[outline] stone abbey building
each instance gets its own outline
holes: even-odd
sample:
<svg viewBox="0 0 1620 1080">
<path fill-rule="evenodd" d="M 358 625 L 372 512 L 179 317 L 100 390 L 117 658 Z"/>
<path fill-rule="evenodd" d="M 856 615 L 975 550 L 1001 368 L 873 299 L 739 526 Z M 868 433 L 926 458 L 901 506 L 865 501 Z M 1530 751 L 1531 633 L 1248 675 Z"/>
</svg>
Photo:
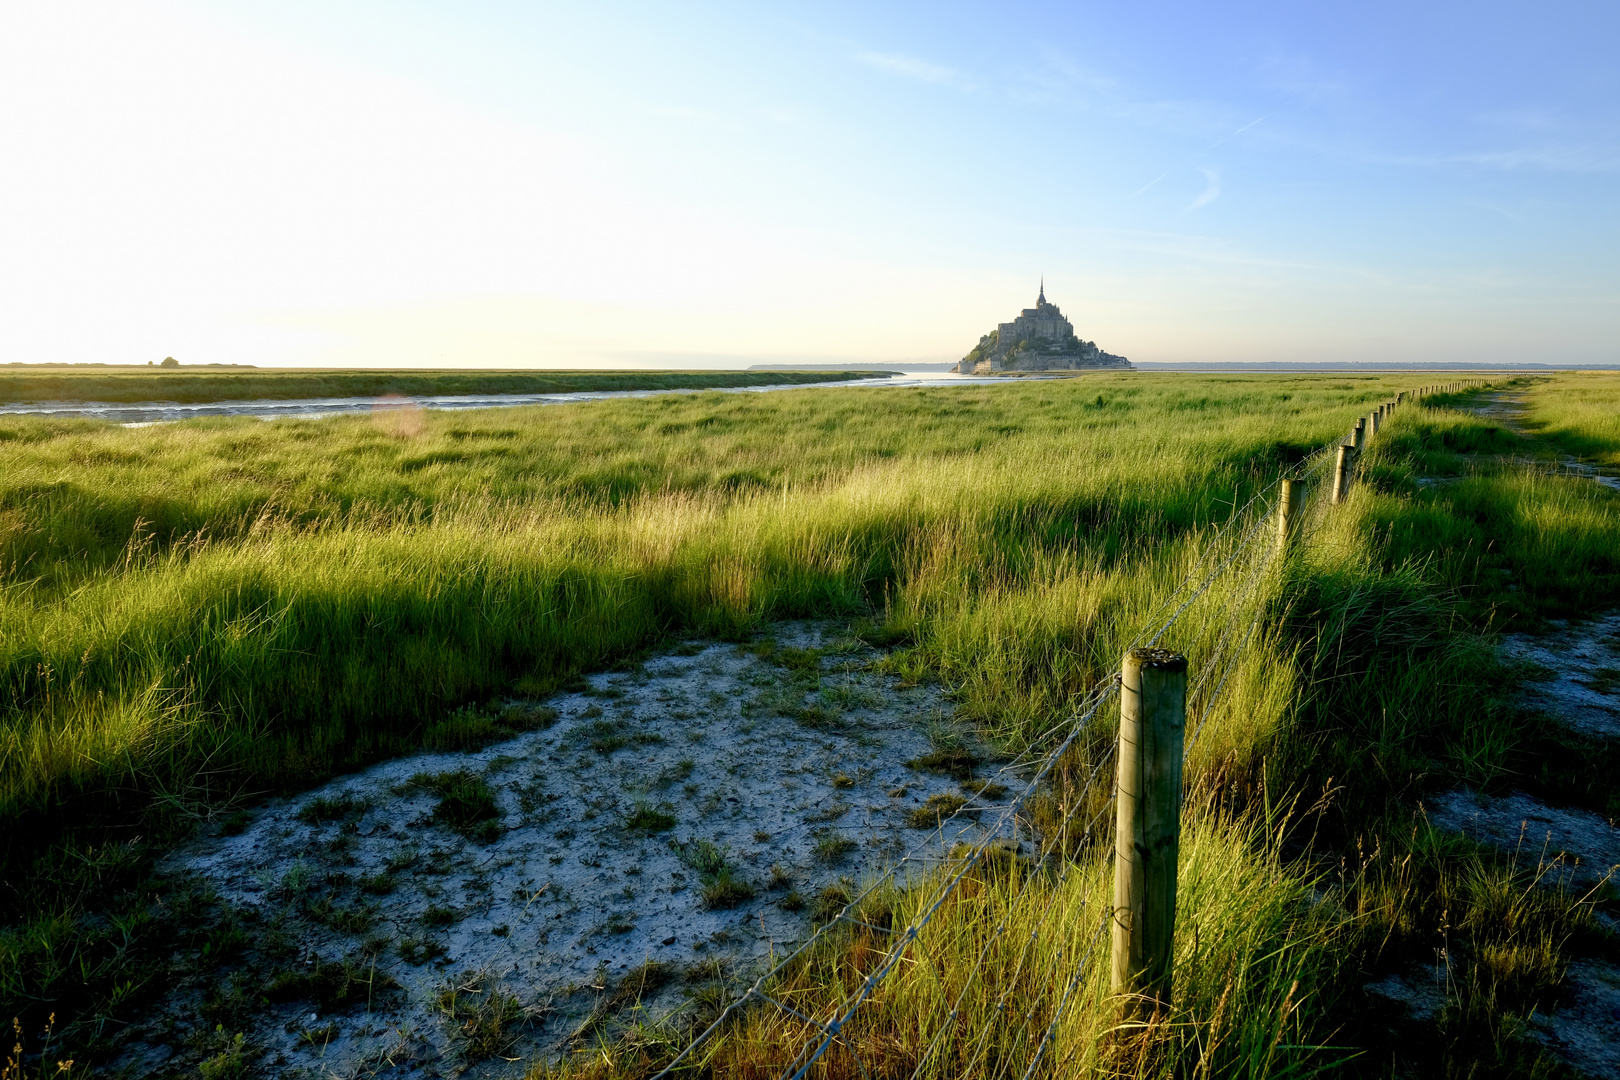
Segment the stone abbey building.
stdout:
<svg viewBox="0 0 1620 1080">
<path fill-rule="evenodd" d="M 977 346 L 951 370 L 964 374 L 985 374 L 1003 371 L 1027 371 L 1132 368 L 1125 357 L 1104 352 L 1093 342 L 1078 339 L 1070 322 L 1057 306 L 1046 301 L 1043 281 L 1035 307 L 1023 310 L 1014 321 L 999 324 L 997 329 L 981 338 Z"/>
</svg>

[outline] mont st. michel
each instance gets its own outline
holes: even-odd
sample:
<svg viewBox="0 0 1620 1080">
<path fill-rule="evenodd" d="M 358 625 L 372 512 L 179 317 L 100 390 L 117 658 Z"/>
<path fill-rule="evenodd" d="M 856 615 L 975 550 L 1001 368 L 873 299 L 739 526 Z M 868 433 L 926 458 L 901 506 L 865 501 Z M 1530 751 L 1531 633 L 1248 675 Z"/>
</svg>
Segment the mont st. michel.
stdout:
<svg viewBox="0 0 1620 1080">
<path fill-rule="evenodd" d="M 1095 369 L 1131 369 L 1125 357 L 1104 352 L 1093 342 L 1078 338 L 1070 322 L 1055 305 L 1045 299 L 1043 281 L 1034 308 L 1023 309 L 1015 320 L 999 324 L 997 329 L 983 336 L 975 347 L 951 370 L 963 374 L 986 374 L 1005 371 L 1033 371 Z"/>
</svg>

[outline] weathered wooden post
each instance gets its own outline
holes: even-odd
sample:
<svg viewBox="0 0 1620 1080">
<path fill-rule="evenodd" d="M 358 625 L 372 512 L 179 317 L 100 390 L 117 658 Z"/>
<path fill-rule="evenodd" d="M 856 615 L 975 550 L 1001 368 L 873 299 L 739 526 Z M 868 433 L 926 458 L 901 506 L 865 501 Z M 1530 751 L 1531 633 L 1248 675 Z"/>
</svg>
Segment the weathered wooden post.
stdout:
<svg viewBox="0 0 1620 1080">
<path fill-rule="evenodd" d="M 1357 450 L 1361 449 L 1365 442 L 1366 422 L 1365 418 L 1358 418 L 1352 431 L 1350 445 L 1353 450 Z"/>
<path fill-rule="evenodd" d="M 1123 1008 L 1127 1019 L 1143 1020 L 1168 1008 L 1171 998 L 1184 740 L 1187 661 L 1183 656 L 1163 648 L 1138 648 L 1126 655 L 1122 668 L 1121 711 L 1118 753 L 1114 918 L 1112 922 L 1112 989 L 1115 994 L 1130 995 Z"/>
<path fill-rule="evenodd" d="M 1280 486 L 1278 513 L 1277 553 L 1279 557 L 1286 555 L 1293 523 L 1296 482 L 1290 479 L 1282 479 Z"/>
<path fill-rule="evenodd" d="M 1331 502 L 1336 505 L 1346 500 L 1349 492 L 1350 480 L 1354 450 L 1349 444 L 1340 444 L 1337 448 L 1333 490 Z"/>
</svg>

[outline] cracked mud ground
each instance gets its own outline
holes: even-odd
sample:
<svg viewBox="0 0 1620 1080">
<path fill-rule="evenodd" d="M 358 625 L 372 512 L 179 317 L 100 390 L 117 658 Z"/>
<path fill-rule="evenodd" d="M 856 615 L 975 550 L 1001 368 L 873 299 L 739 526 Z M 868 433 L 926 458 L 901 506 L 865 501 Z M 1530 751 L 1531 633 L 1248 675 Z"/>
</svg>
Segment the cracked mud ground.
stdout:
<svg viewBox="0 0 1620 1080">
<path fill-rule="evenodd" d="M 920 867 L 940 851 L 939 817 L 975 795 L 966 818 L 1005 792 L 971 775 L 987 755 L 951 725 L 949 704 L 935 686 L 908 686 L 874 666 L 882 654 L 826 624 L 796 623 L 751 646 L 693 642 L 625 672 L 594 675 L 568 693 L 452 717 L 445 730 L 475 747 L 398 759 L 239 815 L 171 855 L 162 869 L 216 926 L 199 951 L 237 955 L 234 962 L 193 978 L 131 1033 L 117 1066 L 127 1075 L 192 1075 L 209 1055 L 236 1053 L 262 1076 L 516 1076 L 536 1057 L 565 1053 L 627 1018 L 708 1007 L 766 960 L 803 942 L 858 884 L 921 843 Z M 488 745 L 475 744 L 518 728 L 532 730 Z M 180 952 L 173 960 L 182 971 L 200 954 Z"/>
</svg>

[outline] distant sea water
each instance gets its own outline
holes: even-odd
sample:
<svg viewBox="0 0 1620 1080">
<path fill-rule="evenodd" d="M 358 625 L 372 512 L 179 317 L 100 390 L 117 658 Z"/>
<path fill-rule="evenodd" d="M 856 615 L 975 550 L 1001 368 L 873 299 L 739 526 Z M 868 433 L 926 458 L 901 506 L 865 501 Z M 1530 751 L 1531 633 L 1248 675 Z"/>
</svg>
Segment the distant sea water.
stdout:
<svg viewBox="0 0 1620 1080">
<path fill-rule="evenodd" d="M 886 377 L 822 383 L 719 388 L 616 391 L 589 391 L 543 394 L 429 395 L 389 395 L 382 397 L 340 397 L 293 399 L 225 400 L 199 403 L 149 402 L 119 403 L 84 401 L 0 403 L 0 416 L 17 415 L 92 418 L 133 426 L 167 423 L 207 416 L 245 416 L 268 420 L 310 418 L 372 412 L 382 409 L 407 409 L 456 410 L 563 404 L 571 402 L 700 393 L 761 393 L 828 388 L 883 388 L 955 385 L 1008 385 L 1016 380 L 955 375 L 942 371 L 903 371 Z"/>
</svg>

